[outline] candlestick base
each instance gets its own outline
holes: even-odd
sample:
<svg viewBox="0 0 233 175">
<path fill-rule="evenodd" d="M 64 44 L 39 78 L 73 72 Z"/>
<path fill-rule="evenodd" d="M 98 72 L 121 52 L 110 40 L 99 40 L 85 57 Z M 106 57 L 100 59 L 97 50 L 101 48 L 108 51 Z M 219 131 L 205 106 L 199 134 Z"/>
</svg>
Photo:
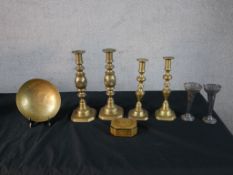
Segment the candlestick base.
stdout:
<svg viewBox="0 0 233 175">
<path fill-rule="evenodd" d="M 217 120 L 213 117 L 210 115 L 203 117 L 202 121 L 203 120 L 206 124 L 216 124 L 217 122 Z"/>
<path fill-rule="evenodd" d="M 99 118 L 103 120 L 112 120 L 116 118 L 122 118 L 123 116 L 123 112 L 124 112 L 122 107 L 119 106 L 114 104 L 113 106 L 106 105 L 103 107 L 101 109 L 99 113 Z"/>
<path fill-rule="evenodd" d="M 196 119 L 195 118 L 192 114 L 188 113 L 184 113 L 186 114 L 182 114 L 181 117 L 181 118 L 183 121 L 192 122 Z"/>
<path fill-rule="evenodd" d="M 128 117 L 133 119 L 141 121 L 145 121 L 148 120 L 148 113 L 145 109 L 141 108 L 140 109 L 136 108 L 135 108 L 131 110 L 130 110 L 128 114 Z"/>
<path fill-rule="evenodd" d="M 88 106 L 84 107 L 86 108 L 79 108 L 79 107 L 74 110 L 71 116 L 71 120 L 74 122 L 90 122 L 94 120 L 95 119 L 96 111 L 95 109 Z"/>
<path fill-rule="evenodd" d="M 173 112 L 170 108 L 167 100 L 166 99 L 163 103 L 162 107 L 155 112 L 155 116 L 157 120 L 166 121 L 174 121 L 176 118 L 176 114 L 175 116 L 174 110 Z"/>
</svg>

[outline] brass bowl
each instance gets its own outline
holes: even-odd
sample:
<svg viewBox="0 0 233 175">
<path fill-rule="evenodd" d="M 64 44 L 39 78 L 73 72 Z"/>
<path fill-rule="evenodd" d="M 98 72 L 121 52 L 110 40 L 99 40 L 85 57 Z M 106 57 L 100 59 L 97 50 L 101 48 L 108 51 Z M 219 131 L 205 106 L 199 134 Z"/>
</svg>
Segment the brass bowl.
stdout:
<svg viewBox="0 0 233 175">
<path fill-rule="evenodd" d="M 47 121 L 54 117 L 56 117 L 55 116 L 59 110 L 61 105 L 61 99 L 60 94 L 58 90 L 53 84 L 48 81 L 41 79 L 31 79 L 23 84 L 18 91 L 16 95 L 16 104 L 18 109 L 24 117 L 31 120 L 31 121 L 38 122 L 42 122 Z"/>
</svg>

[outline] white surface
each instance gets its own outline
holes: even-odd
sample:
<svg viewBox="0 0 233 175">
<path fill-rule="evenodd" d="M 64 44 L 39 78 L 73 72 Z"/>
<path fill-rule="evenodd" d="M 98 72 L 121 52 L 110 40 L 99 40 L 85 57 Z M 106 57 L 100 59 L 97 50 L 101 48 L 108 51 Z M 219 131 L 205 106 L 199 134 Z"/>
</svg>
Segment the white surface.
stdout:
<svg viewBox="0 0 233 175">
<path fill-rule="evenodd" d="M 68 0 L 0 0 L 0 93 L 16 92 L 19 86 L 25 81 L 34 77 L 39 77 L 50 80 L 59 87 L 60 91 L 75 91 L 74 81 L 75 69 L 74 59 L 71 51 L 75 49 L 84 49 L 88 52 L 84 56 L 85 69 L 88 80 L 88 90 L 104 90 L 103 80 L 104 70 L 104 56 L 102 49 L 108 47 L 116 48 L 117 52 L 114 56 L 115 71 L 117 76 L 117 83 L 116 90 L 135 90 L 136 86 L 137 66 L 136 58 L 145 57 L 150 59 L 147 66 L 145 90 L 158 90 L 162 88 L 163 61 L 162 56 L 171 55 L 175 57 L 172 67 L 173 78 L 172 83 L 172 89 L 183 89 L 184 81 L 196 81 L 202 83 L 209 82 L 220 83 L 223 87 L 216 99 L 216 110 L 229 128 L 233 131 L 232 109 L 233 105 L 233 68 L 233 0 L 227 0 Z"/>
</svg>

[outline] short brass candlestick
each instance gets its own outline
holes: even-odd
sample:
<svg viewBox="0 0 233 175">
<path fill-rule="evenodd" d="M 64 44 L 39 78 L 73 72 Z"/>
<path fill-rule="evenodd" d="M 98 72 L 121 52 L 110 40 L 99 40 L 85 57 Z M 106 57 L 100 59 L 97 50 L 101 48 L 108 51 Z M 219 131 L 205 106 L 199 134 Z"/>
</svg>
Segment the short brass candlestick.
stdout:
<svg viewBox="0 0 233 175">
<path fill-rule="evenodd" d="M 105 85 L 106 89 L 106 93 L 108 97 L 107 104 L 103 107 L 101 109 L 99 113 L 99 118 L 103 120 L 111 120 L 117 118 L 122 118 L 123 116 L 123 108 L 115 104 L 114 101 L 113 97 L 114 95 L 114 89 L 116 84 L 116 80 L 115 73 L 113 70 L 114 67 L 112 63 L 113 63 L 113 52 L 115 52 L 115 49 L 113 49 L 107 48 L 109 49 L 104 49 L 103 52 L 106 53 L 106 64 L 105 68 L 106 68 L 104 80 Z"/>
<path fill-rule="evenodd" d="M 137 100 L 135 108 L 129 111 L 128 116 L 129 118 L 133 118 L 137 120 L 144 120 L 142 121 L 148 120 L 148 113 L 144 108 L 143 110 L 141 101 L 144 95 L 144 92 L 143 87 L 144 87 L 143 83 L 146 79 L 144 75 L 145 71 L 145 65 L 148 60 L 144 58 L 141 58 L 136 60 L 139 62 L 139 70 L 138 68 L 139 76 L 137 78 L 138 83 L 138 87 L 136 93 Z"/>
<path fill-rule="evenodd" d="M 159 109 L 155 112 L 155 116 L 157 120 L 168 121 L 172 121 L 176 119 L 176 116 L 174 112 L 170 109 L 168 99 L 170 95 L 171 91 L 170 90 L 170 85 L 169 81 L 172 79 L 172 75 L 170 74 L 171 68 L 171 60 L 175 58 L 173 57 L 166 57 L 162 58 L 165 60 L 165 74 L 163 76 L 164 82 L 164 86 L 163 91 L 164 101 L 161 108 Z"/>
<path fill-rule="evenodd" d="M 77 65 L 76 71 L 76 77 L 75 81 L 78 92 L 78 96 L 80 100 L 79 102 L 79 106 L 74 110 L 71 116 L 71 120 L 74 122 L 89 122 L 94 120 L 95 119 L 96 111 L 95 109 L 90 107 L 87 105 L 85 100 L 86 94 L 87 79 L 86 79 L 84 71 L 82 54 L 86 52 L 83 50 L 76 50 L 76 51 L 71 52 L 75 54 L 75 61 Z"/>
</svg>

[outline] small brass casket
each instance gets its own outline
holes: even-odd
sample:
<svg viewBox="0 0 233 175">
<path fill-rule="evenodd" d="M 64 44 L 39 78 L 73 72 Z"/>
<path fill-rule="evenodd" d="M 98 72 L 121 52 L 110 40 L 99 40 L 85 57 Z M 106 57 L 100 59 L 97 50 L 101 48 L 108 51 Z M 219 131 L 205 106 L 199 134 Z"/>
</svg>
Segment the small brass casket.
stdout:
<svg viewBox="0 0 233 175">
<path fill-rule="evenodd" d="M 111 122 L 110 130 L 111 134 L 115 136 L 126 137 L 131 137 L 136 135 L 137 133 L 137 121 L 133 119 L 125 118 L 116 118 L 118 119 L 113 119 Z"/>
</svg>

